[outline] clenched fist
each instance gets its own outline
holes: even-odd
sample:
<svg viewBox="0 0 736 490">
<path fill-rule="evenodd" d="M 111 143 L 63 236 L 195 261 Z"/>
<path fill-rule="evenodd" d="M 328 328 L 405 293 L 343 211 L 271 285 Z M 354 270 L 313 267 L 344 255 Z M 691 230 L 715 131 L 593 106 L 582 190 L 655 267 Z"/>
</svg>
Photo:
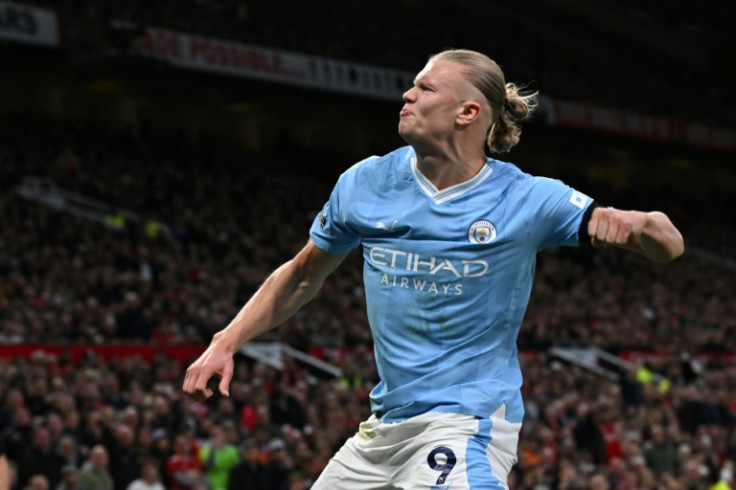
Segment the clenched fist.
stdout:
<svg viewBox="0 0 736 490">
<path fill-rule="evenodd" d="M 636 211 L 626 211 L 609 208 L 598 207 L 593 212 L 590 220 L 588 224 L 588 233 L 591 237 L 592 245 L 597 247 L 610 246 L 622 246 L 632 244 L 632 241 L 637 244 L 647 222 L 648 217 L 647 213 Z"/>
</svg>

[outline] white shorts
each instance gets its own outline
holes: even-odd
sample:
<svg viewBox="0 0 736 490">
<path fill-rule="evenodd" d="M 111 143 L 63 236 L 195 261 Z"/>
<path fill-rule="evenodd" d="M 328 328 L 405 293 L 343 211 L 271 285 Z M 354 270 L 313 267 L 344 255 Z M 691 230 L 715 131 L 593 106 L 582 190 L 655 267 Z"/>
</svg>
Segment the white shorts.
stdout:
<svg viewBox="0 0 736 490">
<path fill-rule="evenodd" d="M 316 490 L 405 490 L 414 489 L 489 490 L 508 489 L 507 482 L 508 474 L 517 460 L 517 447 L 521 424 L 512 424 L 496 414 L 487 419 L 480 419 L 468 415 L 432 412 L 400 422 L 382 423 L 374 415 L 361 424 L 358 433 L 348 440 L 331 460 L 311 489 Z"/>
</svg>

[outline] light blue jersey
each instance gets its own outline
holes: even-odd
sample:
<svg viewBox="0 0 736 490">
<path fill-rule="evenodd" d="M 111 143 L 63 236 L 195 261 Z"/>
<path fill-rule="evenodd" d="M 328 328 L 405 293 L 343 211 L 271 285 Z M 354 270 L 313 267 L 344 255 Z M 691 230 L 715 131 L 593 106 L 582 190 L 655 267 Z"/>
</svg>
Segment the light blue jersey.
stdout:
<svg viewBox="0 0 736 490">
<path fill-rule="evenodd" d="M 487 165 L 470 181 L 439 191 L 417 170 L 414 149 L 404 147 L 382 157 L 371 157 L 357 164 L 341 175 L 326 205 L 313 223 L 310 234 L 316 246 L 329 253 L 342 254 L 362 244 L 367 313 L 374 340 L 376 362 L 381 381 L 371 393 L 372 410 L 384 422 L 398 421 L 429 412 L 451 412 L 486 418 L 500 409 L 509 422 L 522 422 L 523 408 L 520 392 L 522 378 L 517 355 L 516 340 L 531 292 L 537 252 L 546 247 L 578 244 L 578 232 L 583 216 L 592 199 L 556 180 L 530 176 L 511 164 L 487 158 Z"/>
</svg>

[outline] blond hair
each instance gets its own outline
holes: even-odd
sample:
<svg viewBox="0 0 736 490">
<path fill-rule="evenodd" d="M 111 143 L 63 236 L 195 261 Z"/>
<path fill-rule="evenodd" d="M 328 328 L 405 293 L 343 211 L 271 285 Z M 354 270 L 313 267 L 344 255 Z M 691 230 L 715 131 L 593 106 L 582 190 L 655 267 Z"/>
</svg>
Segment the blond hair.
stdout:
<svg viewBox="0 0 736 490">
<path fill-rule="evenodd" d="M 497 63 L 487 56 L 476 51 L 459 49 L 449 49 L 441 52 L 430 57 L 430 61 L 446 61 L 459 63 L 465 66 L 465 75 L 469 82 L 483 94 L 491 106 L 492 114 L 492 123 L 488 131 L 485 142 L 490 152 L 507 152 L 519 142 L 521 133 L 520 122 L 530 117 L 536 107 L 538 93 L 519 93 L 522 88 L 513 83 L 506 83 L 503 72 Z"/>
</svg>

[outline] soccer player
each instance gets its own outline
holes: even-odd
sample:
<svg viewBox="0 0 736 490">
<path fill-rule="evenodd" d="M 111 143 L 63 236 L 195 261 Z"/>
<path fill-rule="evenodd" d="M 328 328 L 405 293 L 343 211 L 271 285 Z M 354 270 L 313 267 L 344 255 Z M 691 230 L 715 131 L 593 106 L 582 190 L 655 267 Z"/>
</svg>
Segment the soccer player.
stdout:
<svg viewBox="0 0 736 490">
<path fill-rule="evenodd" d="M 486 157 L 485 148 L 493 152 L 506 151 L 519 141 L 519 124 L 533 109 L 534 95 L 521 95 L 514 84 L 507 84 L 499 65 L 481 53 L 464 50 L 447 50 L 432 57 L 405 94 L 397 130 L 409 146 L 359 162 L 341 175 L 327 203 L 314 221 L 307 245 L 291 260 L 279 267 L 187 371 L 183 390 L 202 401 L 213 393 L 206 385 L 211 376 L 220 377 L 219 390 L 227 396 L 233 368 L 232 356 L 240 346 L 286 320 L 315 295 L 324 281 L 352 249 L 362 245 L 367 313 L 372 331 L 380 381 L 371 394 L 372 415 L 329 462 L 313 489 L 507 489 L 507 476 L 516 460 L 518 436 L 523 416 L 520 367 L 515 342 L 530 295 L 536 254 L 545 247 L 585 243 L 623 248 L 658 262 L 670 261 L 683 253 L 683 238 L 664 213 L 628 211 L 598 206 L 590 197 L 555 180 L 530 176 L 512 164 Z"/>
</svg>

